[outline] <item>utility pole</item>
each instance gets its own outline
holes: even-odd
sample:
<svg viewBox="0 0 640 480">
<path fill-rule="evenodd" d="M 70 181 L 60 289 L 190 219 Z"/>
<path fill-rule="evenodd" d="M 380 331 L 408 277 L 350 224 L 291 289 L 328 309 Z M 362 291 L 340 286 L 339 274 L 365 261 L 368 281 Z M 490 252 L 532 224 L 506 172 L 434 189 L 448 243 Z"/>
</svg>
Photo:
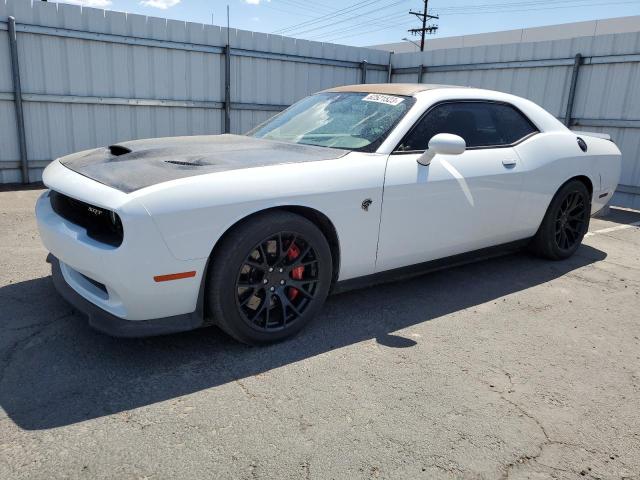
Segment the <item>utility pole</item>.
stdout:
<svg viewBox="0 0 640 480">
<path fill-rule="evenodd" d="M 424 51 L 425 37 L 426 33 L 431 34 L 435 33 L 439 29 L 438 25 L 427 25 L 427 21 L 434 19 L 436 20 L 440 18 L 436 15 L 430 15 L 428 12 L 428 0 L 424 0 L 424 9 L 422 12 L 418 12 L 410 11 L 409 13 L 419 18 L 422 22 L 422 27 L 408 30 L 412 35 L 421 35 L 420 51 Z"/>
</svg>

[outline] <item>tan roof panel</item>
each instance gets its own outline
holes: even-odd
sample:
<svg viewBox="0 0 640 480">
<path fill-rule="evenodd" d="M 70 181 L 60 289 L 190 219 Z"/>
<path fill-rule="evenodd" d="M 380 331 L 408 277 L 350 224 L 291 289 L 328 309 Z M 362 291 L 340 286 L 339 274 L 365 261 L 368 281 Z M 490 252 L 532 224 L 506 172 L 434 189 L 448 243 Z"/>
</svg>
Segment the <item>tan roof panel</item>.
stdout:
<svg viewBox="0 0 640 480">
<path fill-rule="evenodd" d="M 449 85 L 425 84 L 393 83 L 387 83 L 385 84 L 362 84 L 341 86 L 335 87 L 325 90 L 325 92 L 346 92 L 369 93 L 374 93 L 396 95 L 402 95 L 411 96 L 417 93 L 424 91 L 443 88 L 462 88 Z"/>
</svg>

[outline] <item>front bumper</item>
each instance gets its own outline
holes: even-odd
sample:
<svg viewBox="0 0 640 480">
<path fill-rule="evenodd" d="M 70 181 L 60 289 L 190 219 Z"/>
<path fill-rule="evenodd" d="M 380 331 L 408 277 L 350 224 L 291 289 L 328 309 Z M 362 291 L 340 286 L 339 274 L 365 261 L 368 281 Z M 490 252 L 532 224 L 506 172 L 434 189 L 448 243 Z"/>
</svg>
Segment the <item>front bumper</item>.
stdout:
<svg viewBox="0 0 640 480">
<path fill-rule="evenodd" d="M 208 258 L 178 260 L 170 251 L 149 212 L 134 196 L 130 196 L 75 173 L 55 161 L 48 166 L 43 175 L 44 182 L 49 188 L 91 205 L 116 212 L 121 218 L 125 233 L 120 246 L 104 243 L 89 236 L 85 228 L 56 213 L 52 207 L 48 190 L 36 202 L 36 218 L 41 239 L 45 247 L 56 260 L 58 283 L 60 291 L 69 289 L 83 300 L 79 308 L 95 317 L 107 318 L 112 323 L 128 322 L 132 323 L 145 322 L 136 327 L 99 328 L 104 331 L 148 331 L 148 335 L 155 334 L 155 329 L 147 327 L 147 323 L 161 319 L 184 319 L 186 324 L 160 328 L 160 333 L 187 330 L 202 322 L 193 319 L 202 319 L 202 291 Z M 194 276 L 172 281 L 159 281 L 155 278 L 181 272 L 196 272 Z"/>
<path fill-rule="evenodd" d="M 184 261 L 176 259 L 169 251 L 152 219 L 143 207 L 132 203 L 120 210 L 125 226 L 125 237 L 121 246 L 115 247 L 101 243 L 87 236 L 86 230 L 59 216 L 53 209 L 47 191 L 36 202 L 36 217 L 41 239 L 47 250 L 61 262 L 61 272 L 66 283 L 84 298 L 112 315 L 126 320 L 137 321 L 168 317 L 190 313 L 196 310 L 198 297 L 206 266 L 206 259 Z M 155 276 L 195 270 L 196 275 L 190 278 L 159 283 L 154 280 Z"/>
<path fill-rule="evenodd" d="M 72 288 L 66 281 L 62 272 L 59 260 L 50 253 L 46 260 L 51 264 L 53 284 L 63 298 L 79 311 L 86 315 L 90 326 L 99 331 L 115 337 L 141 337 L 163 335 L 196 329 L 204 325 L 204 318 L 202 308 L 202 295 L 200 295 L 199 307 L 193 313 L 149 320 L 133 321 L 125 320 L 107 312 L 87 300 Z"/>
</svg>

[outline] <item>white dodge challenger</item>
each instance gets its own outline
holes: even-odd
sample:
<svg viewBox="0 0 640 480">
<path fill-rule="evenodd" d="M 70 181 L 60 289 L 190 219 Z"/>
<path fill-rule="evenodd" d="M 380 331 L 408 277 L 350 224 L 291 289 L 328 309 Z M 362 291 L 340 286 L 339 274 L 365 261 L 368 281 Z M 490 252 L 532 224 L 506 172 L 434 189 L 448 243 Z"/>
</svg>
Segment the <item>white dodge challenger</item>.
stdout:
<svg viewBox="0 0 640 480">
<path fill-rule="evenodd" d="M 297 332 L 318 314 L 329 292 L 402 277 L 524 246 L 549 259 L 560 260 L 574 254 L 587 230 L 590 215 L 605 206 L 615 191 L 621 172 L 621 152 L 606 135 L 572 132 L 542 108 L 525 99 L 498 92 L 470 88 L 417 84 L 370 84 L 334 88 L 303 99 L 245 135 L 227 135 L 163 138 L 124 142 L 63 157 L 49 164 L 42 177 L 48 189 L 37 201 L 36 214 L 41 238 L 48 250 L 54 284 L 63 297 L 88 316 L 91 326 L 115 336 L 142 336 L 170 333 L 215 324 L 239 341 L 255 345 L 281 340 Z"/>
</svg>

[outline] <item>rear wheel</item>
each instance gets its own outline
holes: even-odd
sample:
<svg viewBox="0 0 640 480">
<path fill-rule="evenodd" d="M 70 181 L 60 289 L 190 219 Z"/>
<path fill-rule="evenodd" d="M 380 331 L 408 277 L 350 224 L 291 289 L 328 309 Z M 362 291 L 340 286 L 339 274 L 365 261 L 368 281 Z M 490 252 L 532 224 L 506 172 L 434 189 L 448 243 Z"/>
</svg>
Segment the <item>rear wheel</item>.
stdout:
<svg viewBox="0 0 640 480">
<path fill-rule="evenodd" d="M 282 340 L 298 332 L 316 316 L 326 299 L 332 279 L 332 260 L 328 242 L 320 230 L 309 220 L 288 212 L 277 211 L 260 215 L 241 224 L 228 234 L 212 259 L 207 285 L 207 302 L 209 313 L 222 329 L 237 340 L 250 344 L 263 344 Z"/>
<path fill-rule="evenodd" d="M 538 231 L 532 241 L 531 247 L 534 252 L 546 258 L 557 260 L 568 258 L 575 253 L 588 229 L 591 207 L 590 193 L 584 183 L 578 180 L 571 180 L 562 187 L 555 195 L 549 207 Z"/>
</svg>

